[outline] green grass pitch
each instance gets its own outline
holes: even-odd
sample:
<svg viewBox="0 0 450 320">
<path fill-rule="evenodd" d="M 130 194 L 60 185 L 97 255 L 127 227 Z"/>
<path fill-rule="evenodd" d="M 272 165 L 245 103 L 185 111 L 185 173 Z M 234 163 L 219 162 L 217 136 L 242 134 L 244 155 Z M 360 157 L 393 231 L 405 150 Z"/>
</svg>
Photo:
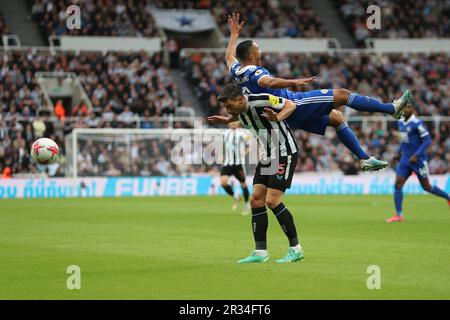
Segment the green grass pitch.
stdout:
<svg viewBox="0 0 450 320">
<path fill-rule="evenodd" d="M 450 212 L 445 201 L 431 196 L 405 196 L 406 222 L 401 224 L 387 224 L 382 221 L 393 213 L 393 201 L 391 196 L 287 196 L 285 202 L 294 215 L 302 244 L 305 250 L 305 261 L 280 266 L 274 261 L 287 251 L 287 241 L 275 218 L 270 213 L 268 241 L 271 259 L 264 264 L 238 265 L 236 261 L 250 253 L 253 248 L 250 218 L 230 211 L 231 201 L 227 197 L 175 197 L 37 200 L 0 200 L 0 299 L 26 298 L 31 299 L 391 299 L 450 298 Z M 66 270 L 69 265 L 78 265 L 81 269 L 81 290 L 66 289 Z M 374 264 L 381 268 L 381 290 L 367 290 L 367 267 Z"/>
</svg>

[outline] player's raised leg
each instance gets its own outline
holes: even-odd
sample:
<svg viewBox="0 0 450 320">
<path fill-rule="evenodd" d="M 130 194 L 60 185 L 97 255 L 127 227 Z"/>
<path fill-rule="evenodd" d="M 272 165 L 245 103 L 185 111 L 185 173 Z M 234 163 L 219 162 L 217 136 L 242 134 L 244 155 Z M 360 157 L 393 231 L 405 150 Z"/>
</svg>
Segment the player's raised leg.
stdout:
<svg viewBox="0 0 450 320">
<path fill-rule="evenodd" d="M 360 164 L 362 171 L 375 171 L 383 169 L 387 167 L 388 163 L 384 161 L 379 160 L 374 157 L 369 155 L 361 146 L 358 139 L 351 129 L 347 123 L 343 114 L 338 110 L 331 110 L 329 117 L 329 125 L 332 126 L 336 129 L 336 133 L 341 142 L 361 161 Z"/>
<path fill-rule="evenodd" d="M 266 204 L 265 200 L 267 191 L 267 187 L 261 184 L 255 184 L 254 187 L 252 203 L 252 229 L 255 242 L 255 250 L 247 257 L 238 261 L 238 263 L 255 263 L 268 261 L 269 257 L 267 249 L 267 236 L 268 220 Z"/>
<path fill-rule="evenodd" d="M 278 263 L 282 263 L 295 262 L 300 260 L 304 258 L 304 253 L 298 239 L 296 228 L 293 217 L 289 210 L 282 201 L 282 198 L 285 192 L 275 189 L 269 188 L 267 194 L 266 199 L 266 203 L 273 213 L 277 219 L 289 242 L 289 246 L 287 254 L 282 258 L 277 260 Z"/>
<path fill-rule="evenodd" d="M 366 112 L 377 112 L 391 114 L 396 119 L 400 119 L 403 114 L 405 109 L 411 98 L 411 94 L 409 89 L 405 90 L 400 98 L 393 101 L 393 103 L 384 103 L 377 100 L 373 98 L 367 96 L 363 96 L 353 93 L 346 89 L 334 89 L 334 101 L 335 107 L 339 107 L 343 105 L 346 105 L 356 110 Z"/>
<path fill-rule="evenodd" d="M 360 164 L 363 171 L 373 171 L 383 169 L 389 164 L 372 157 L 364 151 L 355 135 L 346 122 L 343 114 L 339 110 L 333 109 L 336 105 L 334 101 L 335 94 L 333 90 L 326 89 L 324 90 L 315 90 L 302 93 L 299 99 L 293 99 L 297 106 L 297 110 L 287 120 L 290 126 L 295 128 L 299 128 L 308 132 L 324 135 L 326 130 L 327 126 L 331 126 L 335 128 L 338 137 L 345 146 L 361 161 Z"/>
</svg>

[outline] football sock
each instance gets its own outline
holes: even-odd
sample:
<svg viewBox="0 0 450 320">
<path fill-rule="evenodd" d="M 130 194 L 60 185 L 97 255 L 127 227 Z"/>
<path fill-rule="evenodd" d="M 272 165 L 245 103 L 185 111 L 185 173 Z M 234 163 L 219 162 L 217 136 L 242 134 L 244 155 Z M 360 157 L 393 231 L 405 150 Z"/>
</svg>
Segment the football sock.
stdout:
<svg viewBox="0 0 450 320">
<path fill-rule="evenodd" d="M 339 126 L 336 130 L 337 135 L 343 144 L 359 159 L 369 159 L 370 156 L 363 150 L 357 138 L 346 122 L 345 122 Z"/>
<path fill-rule="evenodd" d="M 394 194 L 394 199 L 396 211 L 397 215 L 400 216 L 402 215 L 402 208 L 403 194 L 402 189 L 395 189 Z"/>
<path fill-rule="evenodd" d="M 232 187 L 229 185 L 225 185 L 227 186 L 222 186 L 224 190 L 225 190 L 228 195 L 233 196 L 234 194 Z"/>
<path fill-rule="evenodd" d="M 435 195 L 443 198 L 447 200 L 449 200 L 450 199 L 448 194 L 447 193 L 436 186 L 433 186 L 429 192 Z"/>
<path fill-rule="evenodd" d="M 247 202 L 248 202 L 249 198 L 249 191 L 247 187 L 244 187 L 242 188 L 243 192 L 244 201 Z"/>
<path fill-rule="evenodd" d="M 255 250 L 256 253 L 260 256 L 266 256 L 268 255 L 268 251 L 266 250 Z"/>
<path fill-rule="evenodd" d="M 359 111 L 372 112 L 379 112 L 383 113 L 394 114 L 394 107 L 392 103 L 383 103 L 373 98 L 366 96 L 361 96 L 355 93 L 351 93 L 347 101 L 346 105 L 354 109 Z"/>
<path fill-rule="evenodd" d="M 302 249 L 301 245 L 299 243 L 297 246 L 289 247 L 292 249 L 297 253 L 301 251 Z"/>
<path fill-rule="evenodd" d="M 281 227 L 285 233 L 289 241 L 289 246 L 293 247 L 297 246 L 299 243 L 295 226 L 292 214 L 290 212 L 284 204 L 280 203 L 276 208 L 271 209 L 275 215 Z"/>
<path fill-rule="evenodd" d="M 267 250 L 267 242 L 266 237 L 268 226 L 268 219 L 266 207 L 262 207 L 260 208 L 252 208 L 252 228 L 255 242 L 256 250 Z"/>
</svg>

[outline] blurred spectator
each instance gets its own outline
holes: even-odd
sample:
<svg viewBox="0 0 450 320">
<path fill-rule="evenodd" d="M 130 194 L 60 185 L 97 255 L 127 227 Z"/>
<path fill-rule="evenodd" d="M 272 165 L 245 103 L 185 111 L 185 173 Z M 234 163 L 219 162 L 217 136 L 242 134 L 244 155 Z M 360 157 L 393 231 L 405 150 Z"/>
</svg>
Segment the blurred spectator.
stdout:
<svg viewBox="0 0 450 320">
<path fill-rule="evenodd" d="M 33 121 L 34 136 L 38 139 L 43 137 L 46 130 L 46 126 L 44 122 L 38 117 Z"/>
<path fill-rule="evenodd" d="M 4 45 L 3 42 L 2 36 L 5 35 L 10 34 L 10 31 L 8 27 L 7 27 L 2 14 L 0 11 L 0 45 L 2 46 Z"/>
<path fill-rule="evenodd" d="M 424 0 L 420 1 L 412 0 L 393 1 L 381 0 L 334 0 L 342 16 L 349 26 L 357 42 L 360 47 L 365 47 L 365 40 L 370 37 L 377 38 L 446 38 L 450 37 L 450 2 L 447 0 Z M 366 25 L 366 21 L 369 16 L 366 12 L 369 5 L 378 5 L 381 9 L 381 28 L 377 29 L 369 30 Z"/>
<path fill-rule="evenodd" d="M 58 36 L 67 34 L 81 36 L 126 36 L 149 37 L 158 36 L 158 32 L 152 16 L 146 8 L 146 2 L 138 0 L 120 0 L 116 1 L 108 0 L 101 0 L 79 1 L 74 4 L 80 5 L 81 19 L 81 29 L 69 30 L 66 25 L 66 10 L 69 5 L 66 1 L 60 0 L 34 0 L 31 10 L 31 14 L 34 20 L 39 25 L 43 38 L 47 40 L 49 36 L 54 35 Z"/>
<path fill-rule="evenodd" d="M 63 105 L 62 100 L 58 100 L 55 106 L 54 112 L 56 117 L 60 119 L 62 121 L 64 121 L 65 117 L 65 109 Z"/>
<path fill-rule="evenodd" d="M 11 169 L 10 167 L 5 167 L 2 173 L 1 178 L 4 179 L 8 179 L 12 178 L 12 174 Z"/>
</svg>

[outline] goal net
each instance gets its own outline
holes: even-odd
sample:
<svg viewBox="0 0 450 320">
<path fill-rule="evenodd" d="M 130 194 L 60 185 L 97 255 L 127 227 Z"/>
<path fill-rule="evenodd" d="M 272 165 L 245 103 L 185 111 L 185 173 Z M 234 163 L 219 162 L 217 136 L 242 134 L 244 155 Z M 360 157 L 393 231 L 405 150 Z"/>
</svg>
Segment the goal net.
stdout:
<svg viewBox="0 0 450 320">
<path fill-rule="evenodd" d="M 171 176 L 218 175 L 224 160 L 223 129 L 76 129 L 65 138 L 66 159 L 65 168 L 66 176 L 75 178 L 82 177 L 133 176 Z M 257 152 L 249 152 L 250 146 L 242 151 L 247 159 Z M 253 166 L 249 163 L 256 162 L 247 160 L 245 167 L 249 173 Z"/>
</svg>

